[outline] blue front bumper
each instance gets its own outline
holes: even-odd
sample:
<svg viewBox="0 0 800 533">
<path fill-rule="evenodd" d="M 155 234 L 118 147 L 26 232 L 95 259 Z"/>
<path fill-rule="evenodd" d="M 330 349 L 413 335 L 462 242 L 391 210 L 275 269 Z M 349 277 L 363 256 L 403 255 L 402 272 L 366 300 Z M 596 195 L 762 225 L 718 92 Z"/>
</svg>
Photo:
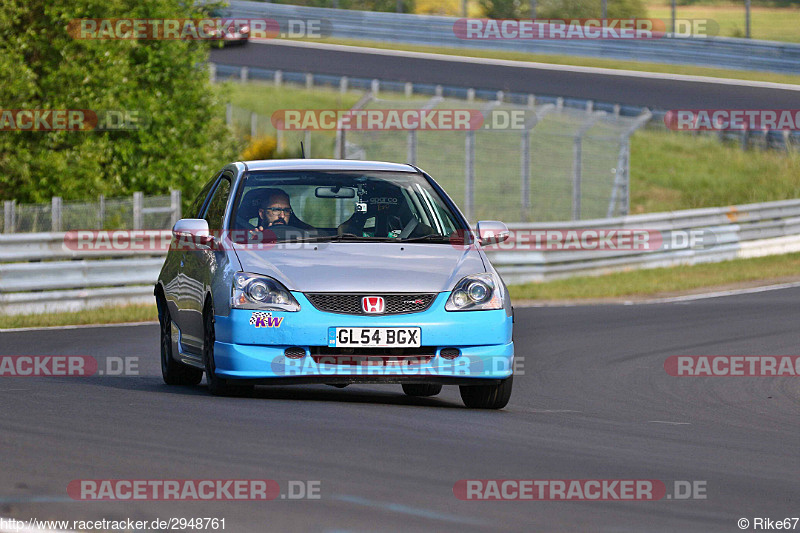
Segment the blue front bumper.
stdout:
<svg viewBox="0 0 800 533">
<path fill-rule="evenodd" d="M 275 378 L 295 378 L 299 381 L 320 382 L 454 382 L 460 380 L 489 379 L 494 380 L 508 378 L 513 370 L 512 317 L 507 315 L 505 310 L 449 312 L 443 309 L 450 293 L 440 293 L 426 311 L 408 314 L 371 316 L 339 314 L 319 311 L 300 292 L 292 292 L 302 308 L 299 312 L 271 311 L 268 317 L 262 312 L 232 309 L 229 316 L 216 316 L 214 356 L 217 374 L 224 378 L 246 380 L 269 380 Z M 414 364 L 392 365 L 333 364 L 330 359 L 315 360 L 311 355 L 317 347 L 328 348 L 330 327 L 420 327 L 420 344 L 434 357 Z M 290 347 L 301 347 L 307 354 L 299 359 L 288 359 L 283 352 Z M 458 348 L 462 355 L 452 360 L 441 357 L 441 348 Z"/>
</svg>

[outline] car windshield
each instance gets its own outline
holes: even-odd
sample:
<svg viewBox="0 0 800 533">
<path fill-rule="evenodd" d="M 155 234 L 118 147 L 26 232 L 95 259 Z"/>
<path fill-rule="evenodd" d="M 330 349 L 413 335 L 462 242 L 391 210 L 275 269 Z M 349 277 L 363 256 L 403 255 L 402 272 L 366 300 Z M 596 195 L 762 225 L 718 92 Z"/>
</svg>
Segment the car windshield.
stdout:
<svg viewBox="0 0 800 533">
<path fill-rule="evenodd" d="M 270 242 L 370 241 L 401 242 L 415 241 L 446 244 L 466 230 L 437 192 L 422 175 L 415 173 L 371 171 L 266 171 L 247 173 L 231 225 L 236 243 Z"/>
</svg>

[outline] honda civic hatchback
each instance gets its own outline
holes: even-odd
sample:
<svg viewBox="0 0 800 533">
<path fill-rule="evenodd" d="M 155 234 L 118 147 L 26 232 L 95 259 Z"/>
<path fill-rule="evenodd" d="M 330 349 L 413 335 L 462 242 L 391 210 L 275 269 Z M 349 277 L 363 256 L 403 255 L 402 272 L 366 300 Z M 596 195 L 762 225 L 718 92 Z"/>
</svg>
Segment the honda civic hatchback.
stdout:
<svg viewBox="0 0 800 533">
<path fill-rule="evenodd" d="M 190 207 L 189 217 L 175 223 L 172 242 L 155 287 L 161 334 L 161 363 L 164 382 L 171 385 L 198 385 L 205 374 L 209 391 L 215 395 L 243 395 L 258 385 L 281 384 L 400 384 L 408 396 L 434 396 L 446 385 L 459 386 L 461 397 L 467 407 L 498 409 L 509 403 L 513 379 L 513 312 L 506 286 L 487 258 L 482 246 L 507 240 L 509 231 L 501 221 L 481 221 L 473 231 L 456 205 L 429 175 L 412 165 L 346 160 L 303 159 L 238 162 L 228 165 L 206 184 Z"/>
</svg>

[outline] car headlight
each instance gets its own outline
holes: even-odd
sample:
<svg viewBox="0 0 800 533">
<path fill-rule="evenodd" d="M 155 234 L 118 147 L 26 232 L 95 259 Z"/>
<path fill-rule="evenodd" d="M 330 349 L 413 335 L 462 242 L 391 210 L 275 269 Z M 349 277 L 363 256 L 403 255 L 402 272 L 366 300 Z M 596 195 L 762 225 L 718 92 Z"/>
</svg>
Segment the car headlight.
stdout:
<svg viewBox="0 0 800 533">
<path fill-rule="evenodd" d="M 232 291 L 231 307 L 241 309 L 300 311 L 300 305 L 288 290 L 280 282 L 268 277 L 250 273 L 238 272 L 234 275 Z"/>
<path fill-rule="evenodd" d="M 503 308 L 503 285 L 490 273 L 482 273 L 465 277 L 456 284 L 445 306 L 445 311 L 491 310 Z"/>
</svg>

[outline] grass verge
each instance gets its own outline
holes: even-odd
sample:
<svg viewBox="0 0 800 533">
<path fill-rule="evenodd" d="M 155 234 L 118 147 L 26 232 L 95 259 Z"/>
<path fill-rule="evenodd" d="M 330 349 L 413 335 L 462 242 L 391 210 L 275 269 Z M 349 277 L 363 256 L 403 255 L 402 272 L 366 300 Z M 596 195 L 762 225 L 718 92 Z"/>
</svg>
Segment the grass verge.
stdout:
<svg viewBox="0 0 800 533">
<path fill-rule="evenodd" d="M 742 259 L 688 266 L 635 270 L 594 277 L 585 276 L 547 282 L 508 286 L 513 301 L 524 300 L 537 300 L 548 301 L 604 299 L 626 297 L 658 297 L 673 296 L 703 289 L 739 288 L 753 284 L 764 285 L 800 279 L 800 253 L 749 259 Z"/>
<path fill-rule="evenodd" d="M 396 50 L 401 50 L 449 55 L 533 62 L 541 63 L 638 71 L 711 77 L 793 84 L 800 84 L 800 75 L 793 75 L 758 71 L 740 70 L 660 63 L 618 60 L 579 56 L 550 54 L 538 54 L 480 49 L 454 48 L 348 39 L 335 38 L 314 39 L 315 42 Z"/>
<path fill-rule="evenodd" d="M 117 323 L 153 321 L 157 320 L 157 310 L 155 305 L 131 305 L 123 306 L 106 307 L 74 312 L 43 314 L 15 315 L 6 315 L 0 314 L 0 329 L 32 327 L 46 327 L 72 325 L 97 324 L 110 324 Z"/>
</svg>

